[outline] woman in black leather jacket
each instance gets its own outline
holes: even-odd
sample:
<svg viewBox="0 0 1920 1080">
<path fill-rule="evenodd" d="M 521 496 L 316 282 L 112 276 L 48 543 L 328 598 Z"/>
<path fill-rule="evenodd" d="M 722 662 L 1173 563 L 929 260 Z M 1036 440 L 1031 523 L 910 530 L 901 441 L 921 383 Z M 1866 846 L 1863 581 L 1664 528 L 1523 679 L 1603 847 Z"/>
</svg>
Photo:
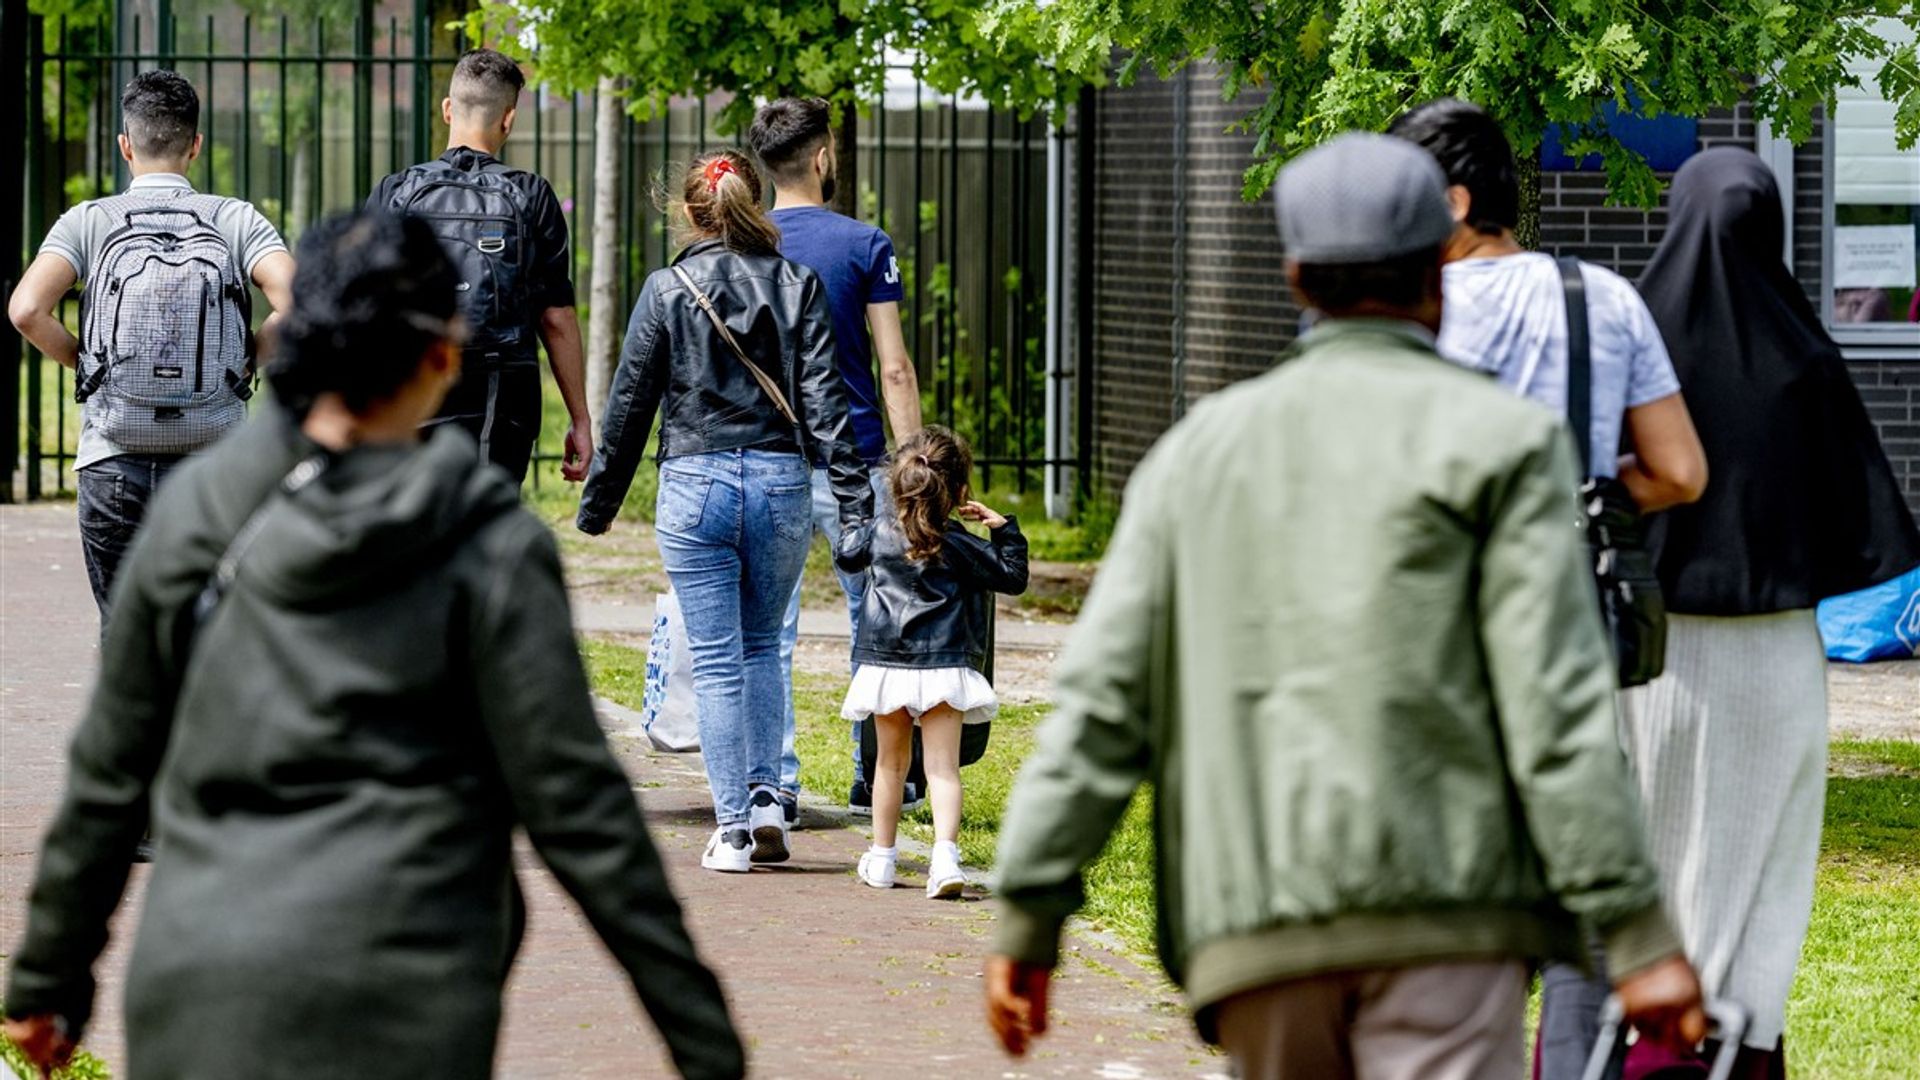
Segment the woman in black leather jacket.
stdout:
<svg viewBox="0 0 1920 1080">
<path fill-rule="evenodd" d="M 633 312 L 576 522 L 583 533 L 603 533 L 621 507 L 659 411 L 659 483 L 655 521 L 659 547 L 685 619 L 696 691 L 700 739 L 718 826 L 701 857 L 704 868 L 734 872 L 788 858 L 786 823 L 777 796 L 785 703 L 778 645 L 784 611 L 802 572 L 810 538 L 810 460 L 826 461 L 846 534 L 863 529 L 873 511 L 866 467 L 848 440 L 848 407 L 836 365 L 825 291 L 814 273 L 777 255 L 778 232 L 763 210 L 761 179 L 744 155 L 727 149 L 702 155 L 689 166 L 674 211 L 687 244 L 671 265 L 648 276 Z"/>
</svg>

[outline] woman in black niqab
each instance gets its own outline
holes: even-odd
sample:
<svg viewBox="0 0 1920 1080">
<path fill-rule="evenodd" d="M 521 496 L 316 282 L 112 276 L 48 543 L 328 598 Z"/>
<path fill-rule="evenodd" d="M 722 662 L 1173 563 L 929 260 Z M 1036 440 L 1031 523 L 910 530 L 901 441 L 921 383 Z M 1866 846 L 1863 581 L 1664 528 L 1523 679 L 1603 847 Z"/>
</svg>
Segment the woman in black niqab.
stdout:
<svg viewBox="0 0 1920 1080">
<path fill-rule="evenodd" d="M 1641 791 L 1653 854 L 1661 870 L 1668 910 L 1709 997 L 1735 1000 L 1752 1015 L 1732 1075 L 1753 1080 L 1783 1077 L 1785 1006 L 1810 918 L 1822 820 L 1827 742 L 1826 661 L 1813 609 L 1822 598 L 1874 585 L 1920 563 L 1920 536 L 1842 359 L 1783 260 L 1784 218 L 1775 180 L 1755 154 L 1729 148 L 1700 152 L 1679 171 L 1672 186 L 1669 230 L 1639 285 L 1665 340 L 1709 461 L 1705 497 L 1655 519 L 1655 555 L 1670 616 L 1666 670 L 1660 679 L 1622 694 L 1623 736 Z M 1597 1005 L 1550 982 L 1541 1030 L 1572 1029 L 1563 1013 Z"/>
<path fill-rule="evenodd" d="M 1837 348 L 1783 260 L 1784 219 L 1776 182 L 1762 160 L 1745 150 L 1719 147 L 1694 156 L 1674 178 L 1668 232 L 1638 284 L 1668 347 L 1708 459 L 1711 480 L 1703 499 L 1657 518 L 1652 534 L 1668 610 L 1699 615 L 1744 615 L 1812 608 L 1822 599 L 1875 585 L 1920 564 L 1920 534 Z"/>
</svg>

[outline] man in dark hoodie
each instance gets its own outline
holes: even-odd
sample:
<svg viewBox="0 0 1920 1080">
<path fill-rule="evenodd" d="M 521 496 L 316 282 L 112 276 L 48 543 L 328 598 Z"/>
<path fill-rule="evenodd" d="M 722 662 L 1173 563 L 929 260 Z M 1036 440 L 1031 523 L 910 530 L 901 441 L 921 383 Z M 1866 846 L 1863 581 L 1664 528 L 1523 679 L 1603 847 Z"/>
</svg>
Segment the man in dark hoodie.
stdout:
<svg viewBox="0 0 1920 1080">
<path fill-rule="evenodd" d="M 716 978 L 697 957 L 626 778 L 598 729 L 572 631 L 555 542 L 461 428 L 445 425 L 423 443 L 418 430 L 461 373 L 454 271 L 426 222 L 372 210 L 320 224 L 305 239 L 281 355 L 270 373 L 280 405 L 182 469 L 161 496 L 131 556 L 106 635 L 99 683 L 72 748 L 67 794 L 46 839 L 6 991 L 8 1034 L 43 1068 L 72 1049 L 92 1012 L 95 964 L 152 803 L 159 849 L 128 974 L 126 1020 L 129 1072 L 146 1080 L 288 1078 L 483 1078 L 490 1075 L 505 981 L 524 921 L 512 867 L 512 833 L 520 826 L 626 971 L 686 1077 L 740 1077 L 745 1061 Z"/>
</svg>

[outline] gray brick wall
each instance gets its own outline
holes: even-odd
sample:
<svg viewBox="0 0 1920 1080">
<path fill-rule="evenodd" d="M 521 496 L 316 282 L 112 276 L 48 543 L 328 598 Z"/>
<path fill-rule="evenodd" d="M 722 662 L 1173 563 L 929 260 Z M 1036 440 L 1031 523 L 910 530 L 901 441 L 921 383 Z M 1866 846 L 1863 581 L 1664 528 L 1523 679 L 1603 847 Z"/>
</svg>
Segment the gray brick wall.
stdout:
<svg viewBox="0 0 1920 1080">
<path fill-rule="evenodd" d="M 1101 91 L 1094 142 L 1093 212 L 1097 241 L 1092 256 L 1094 433 L 1099 481 L 1116 492 L 1151 444 L 1175 419 L 1179 404 L 1265 370 L 1293 338 L 1300 314 L 1287 289 L 1269 195 L 1250 205 L 1240 199 L 1241 175 L 1253 146 L 1250 136 L 1226 130 L 1252 106 L 1220 102 L 1217 74 L 1202 66 L 1167 84 L 1145 74 L 1134 87 Z M 1606 207 L 1603 176 L 1576 172 L 1546 174 L 1542 186 L 1543 247 L 1581 256 L 1635 279 L 1650 259 L 1664 227 L 1667 211 Z M 1920 361 L 1860 361 L 1850 365 L 1915 514 L 1920 515 Z M 1794 268 L 1810 298 L 1818 302 L 1821 241 L 1823 147 L 1818 135 L 1795 152 L 1793 208 Z M 1750 108 L 1703 118 L 1699 131 L 1701 145 L 1754 146 L 1758 134 Z M 1185 94 L 1185 140 L 1179 139 L 1178 104 Z M 1175 215 L 1176 199 L 1184 196 L 1184 215 Z"/>
<path fill-rule="evenodd" d="M 1884 361 L 1855 364 L 1851 369 L 1868 411 L 1880 433 L 1882 443 L 1910 505 L 1920 515 L 1920 361 Z"/>
</svg>

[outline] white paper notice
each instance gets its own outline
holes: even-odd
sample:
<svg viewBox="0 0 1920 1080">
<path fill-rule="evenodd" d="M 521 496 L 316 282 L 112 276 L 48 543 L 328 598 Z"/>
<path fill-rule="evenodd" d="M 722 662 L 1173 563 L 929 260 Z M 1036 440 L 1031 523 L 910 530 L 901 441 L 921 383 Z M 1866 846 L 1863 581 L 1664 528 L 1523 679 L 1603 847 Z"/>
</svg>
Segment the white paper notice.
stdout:
<svg viewBox="0 0 1920 1080">
<path fill-rule="evenodd" d="M 1916 286 L 1916 261 L 1915 228 L 1911 225 L 1885 226 L 1840 226 L 1833 229 L 1834 288 L 1912 288 Z"/>
</svg>

